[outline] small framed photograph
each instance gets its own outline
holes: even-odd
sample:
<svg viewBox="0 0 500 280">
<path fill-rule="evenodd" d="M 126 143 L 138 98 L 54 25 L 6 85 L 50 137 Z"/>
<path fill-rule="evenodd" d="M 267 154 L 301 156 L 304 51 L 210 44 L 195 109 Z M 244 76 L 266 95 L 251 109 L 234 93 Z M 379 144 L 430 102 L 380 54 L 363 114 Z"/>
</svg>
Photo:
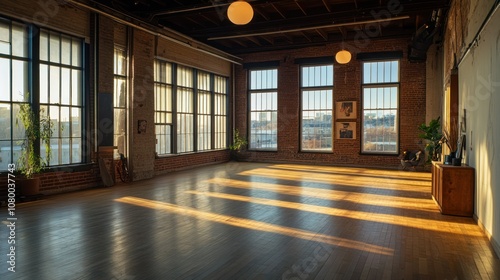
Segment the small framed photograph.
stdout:
<svg viewBox="0 0 500 280">
<path fill-rule="evenodd" d="M 357 110 L 356 101 L 339 101 L 341 102 L 336 102 L 336 118 L 339 119 L 356 119 L 357 117 Z"/>
<path fill-rule="evenodd" d="M 336 139 L 356 139 L 356 122 L 336 122 Z"/>
</svg>

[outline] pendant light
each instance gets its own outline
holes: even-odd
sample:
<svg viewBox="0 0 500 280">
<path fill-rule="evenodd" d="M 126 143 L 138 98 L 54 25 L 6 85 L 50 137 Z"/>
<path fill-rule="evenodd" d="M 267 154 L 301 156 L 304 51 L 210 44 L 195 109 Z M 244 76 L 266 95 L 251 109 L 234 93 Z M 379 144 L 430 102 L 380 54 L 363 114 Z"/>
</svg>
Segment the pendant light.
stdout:
<svg viewBox="0 0 500 280">
<path fill-rule="evenodd" d="M 335 56 L 336 61 L 340 64 L 346 64 L 350 62 L 351 58 L 352 57 L 350 52 L 344 49 L 344 39 L 342 42 L 342 50 L 338 52 L 337 53 Z"/>
<path fill-rule="evenodd" d="M 228 8 L 227 13 L 229 20 L 233 23 L 237 25 L 244 25 L 248 23 L 252 20 L 254 13 L 252 6 L 247 2 L 242 0 L 238 0 L 232 3 L 231 3 L 229 7 Z"/>
<path fill-rule="evenodd" d="M 340 64 L 346 64 L 350 62 L 351 58 L 351 54 L 349 51 L 342 49 L 344 50 L 339 51 L 335 56 L 336 61 Z"/>
</svg>

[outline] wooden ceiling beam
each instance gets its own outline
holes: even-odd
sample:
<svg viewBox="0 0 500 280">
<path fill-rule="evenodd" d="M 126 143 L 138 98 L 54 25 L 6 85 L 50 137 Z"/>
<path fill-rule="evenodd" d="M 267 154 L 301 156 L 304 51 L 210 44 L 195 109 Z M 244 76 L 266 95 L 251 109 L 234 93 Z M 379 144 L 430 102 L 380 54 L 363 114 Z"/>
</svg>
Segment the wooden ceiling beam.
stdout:
<svg viewBox="0 0 500 280">
<path fill-rule="evenodd" d="M 269 36 L 261 36 L 260 38 L 264 40 L 270 44 L 271 45 L 275 44 L 274 43 L 274 40 L 269 38 L 267 37 Z"/>
<path fill-rule="evenodd" d="M 254 12 L 255 12 L 261 16 L 261 17 L 267 21 L 268 21 L 270 20 L 268 16 L 261 12 L 260 9 L 258 9 L 254 8 Z"/>
<path fill-rule="evenodd" d="M 299 1 L 297 0 L 295 0 L 295 3 L 299 8 L 301 10 L 303 14 L 307 16 L 307 13 L 306 12 L 299 3 Z"/>
<path fill-rule="evenodd" d="M 330 8 L 326 2 L 325 0 L 322 0 L 323 4 L 325 7 L 328 13 L 331 13 L 331 9 Z"/>
<path fill-rule="evenodd" d="M 254 37 L 248 37 L 245 39 L 247 39 L 252 42 L 259 46 L 262 46 L 261 42 Z"/>
<path fill-rule="evenodd" d="M 307 41 L 312 42 L 312 39 L 303 31 L 301 31 L 300 34 L 305 38 L 306 38 Z"/>
<path fill-rule="evenodd" d="M 271 5 L 280 16 L 284 19 L 286 19 L 285 15 L 278 9 L 274 3 L 271 3 Z"/>
<path fill-rule="evenodd" d="M 316 33 L 317 33 L 325 40 L 323 41 L 328 41 L 328 34 L 324 31 L 319 29 L 315 29 Z"/>
</svg>

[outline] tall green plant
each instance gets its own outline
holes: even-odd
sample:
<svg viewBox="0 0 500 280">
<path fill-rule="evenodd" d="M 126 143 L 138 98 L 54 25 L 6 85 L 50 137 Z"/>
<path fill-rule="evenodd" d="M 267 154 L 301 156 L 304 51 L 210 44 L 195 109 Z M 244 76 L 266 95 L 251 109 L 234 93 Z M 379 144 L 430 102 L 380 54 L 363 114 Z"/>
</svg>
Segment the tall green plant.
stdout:
<svg viewBox="0 0 500 280">
<path fill-rule="evenodd" d="M 234 131 L 234 139 L 233 144 L 229 146 L 230 150 L 236 151 L 240 151 L 247 143 L 247 140 L 244 138 L 240 136 L 239 131 L 240 130 L 236 129 Z"/>
<path fill-rule="evenodd" d="M 430 157 L 429 157 L 428 161 L 432 160 L 436 161 L 439 160 L 439 155 L 441 152 L 441 140 L 443 136 L 441 130 L 440 117 L 436 118 L 438 119 L 434 119 L 429 122 L 429 125 L 425 124 L 421 124 L 418 128 L 422 133 L 419 134 L 419 137 L 428 141 L 426 145 L 426 149 L 429 153 Z"/>
<path fill-rule="evenodd" d="M 22 103 L 16 121 L 18 127 L 20 122 L 24 127 L 25 133 L 25 137 L 21 144 L 22 148 L 20 156 L 17 165 L 17 169 L 27 178 L 33 178 L 33 175 L 42 172 L 46 167 L 50 161 L 51 157 L 51 151 L 50 140 L 53 133 L 52 129 L 53 123 L 43 109 L 40 110 L 38 115 L 34 113 L 32 106 L 28 103 Z M 45 160 L 36 152 L 35 145 L 40 142 L 44 145 L 46 152 Z M 27 94 L 24 99 L 29 101 L 29 94 Z"/>
</svg>

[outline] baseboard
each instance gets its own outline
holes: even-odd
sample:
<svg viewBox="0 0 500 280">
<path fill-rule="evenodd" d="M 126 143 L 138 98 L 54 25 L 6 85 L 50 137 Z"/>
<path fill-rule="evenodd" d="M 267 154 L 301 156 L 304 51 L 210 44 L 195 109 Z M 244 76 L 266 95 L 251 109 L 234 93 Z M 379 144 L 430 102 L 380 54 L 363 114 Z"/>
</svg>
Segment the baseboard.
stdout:
<svg viewBox="0 0 500 280">
<path fill-rule="evenodd" d="M 493 248 L 497 258 L 500 256 L 500 245 L 491 234 L 485 227 L 482 223 L 478 218 L 476 214 L 475 215 L 474 213 L 473 218 L 476 222 L 480 228 L 486 235 L 489 240 L 491 245 Z"/>
</svg>

